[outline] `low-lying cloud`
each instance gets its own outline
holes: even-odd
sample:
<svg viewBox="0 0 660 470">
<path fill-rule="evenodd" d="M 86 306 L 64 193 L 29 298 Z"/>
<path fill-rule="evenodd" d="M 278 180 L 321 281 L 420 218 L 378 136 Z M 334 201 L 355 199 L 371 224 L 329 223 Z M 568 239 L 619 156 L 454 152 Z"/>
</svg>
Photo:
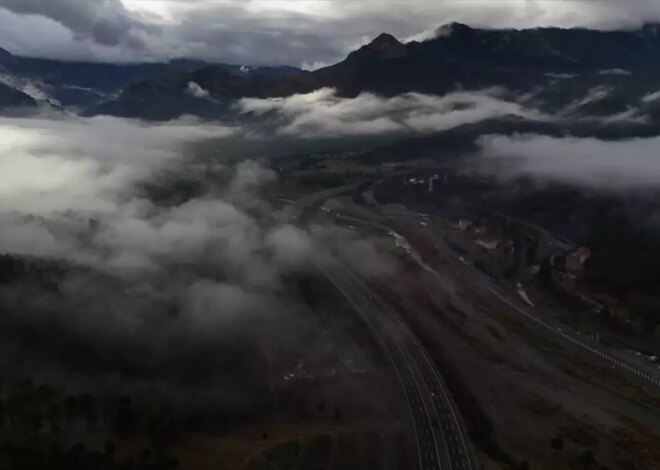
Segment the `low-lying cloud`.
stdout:
<svg viewBox="0 0 660 470">
<path fill-rule="evenodd" d="M 210 95 L 210 93 L 199 85 L 198 83 L 191 81 L 188 82 L 186 92 L 192 96 L 198 98 L 208 98 Z"/>
<path fill-rule="evenodd" d="M 354 238 L 331 226 L 314 226 L 308 231 L 280 219 L 269 202 L 258 196 L 261 188 L 277 179 L 276 173 L 251 160 L 217 169 L 223 176 L 208 178 L 208 167 L 190 160 L 187 144 L 202 139 L 216 139 L 235 135 L 237 129 L 185 119 L 153 126 L 116 118 L 101 117 L 88 119 L 0 119 L 0 227 L 0 253 L 22 257 L 30 267 L 43 262 L 43 267 L 27 269 L 32 273 L 0 285 L 0 300 L 7 314 L 0 317 L 0 332 L 0 346 L 28 352 L 27 356 L 49 369 L 80 370 L 87 365 L 94 374 L 112 374 L 120 370 L 159 380 L 186 381 L 192 371 L 203 369 L 202 379 L 212 382 L 219 379 L 226 361 L 252 360 L 244 352 L 274 344 L 287 348 L 296 343 L 296 334 L 305 334 L 305 305 L 291 293 L 287 279 L 309 269 L 309 259 L 322 247 L 331 251 L 364 274 L 379 275 L 391 268 L 367 241 Z M 199 181 L 202 189 L 192 194 L 178 191 L 189 180 Z M 154 199 L 151 187 L 156 186 L 162 197 Z M 44 279 L 55 288 L 40 286 Z"/>
<path fill-rule="evenodd" d="M 545 118 L 541 113 L 505 98 L 503 90 L 494 88 L 475 92 L 456 92 L 441 96 L 408 93 L 389 98 L 365 92 L 354 98 L 339 98 L 333 89 L 325 88 L 310 93 L 293 95 L 288 97 L 263 99 L 245 98 L 239 101 L 237 108 L 242 112 L 270 118 L 275 122 L 279 134 L 309 138 L 366 135 L 377 135 L 391 133 L 426 133 L 445 130 L 464 124 L 478 122 L 485 119 L 510 115 L 535 119 Z"/>
<path fill-rule="evenodd" d="M 150 1 L 142 0 L 94 0 L 72 1 L 36 0 L 0 0 L 0 43 L 16 54 L 75 60 L 116 61 L 145 61 L 184 57 L 231 63 L 294 65 L 337 62 L 355 47 L 385 31 L 405 40 L 421 40 L 436 36 L 440 25 L 456 21 L 483 28 L 517 28 L 547 26 L 573 27 L 584 26 L 608 29 L 637 27 L 660 19 L 655 2 L 638 0 L 523 1 L 519 0 L 448 0 L 436 2 L 425 0 L 389 0 L 385 2 L 353 2 L 330 0 L 257 0 L 243 1 L 185 0 Z"/>
<path fill-rule="evenodd" d="M 656 101 L 660 98 L 660 91 L 654 91 L 656 92 L 649 93 L 643 96 L 641 100 L 644 103 L 652 103 Z"/>
<path fill-rule="evenodd" d="M 600 76 L 601 75 L 629 75 L 633 74 L 629 71 L 624 69 L 617 68 L 613 68 L 615 69 L 607 69 L 599 71 Z"/>
<path fill-rule="evenodd" d="M 660 161 L 657 150 L 660 145 L 660 137 L 631 139 L 619 141 L 605 141 L 592 138 L 563 138 L 538 135 L 518 135 L 513 137 L 503 136 L 488 136 L 481 139 L 482 154 L 488 164 L 489 170 L 508 177 L 524 175 L 606 189 L 656 188 L 660 186 Z"/>
<path fill-rule="evenodd" d="M 127 189 L 141 179 L 155 174 L 181 162 L 185 145 L 199 139 L 230 136 L 235 130 L 219 125 L 205 125 L 191 119 L 151 126 L 137 122 L 109 117 L 96 117 L 89 119 L 63 118 L 54 120 L 45 118 L 21 119 L 0 118 L 0 132 L 4 136 L 0 143 L 0 210 L 19 209 L 34 214 L 71 210 L 115 211 L 119 200 L 131 197 Z"/>
</svg>

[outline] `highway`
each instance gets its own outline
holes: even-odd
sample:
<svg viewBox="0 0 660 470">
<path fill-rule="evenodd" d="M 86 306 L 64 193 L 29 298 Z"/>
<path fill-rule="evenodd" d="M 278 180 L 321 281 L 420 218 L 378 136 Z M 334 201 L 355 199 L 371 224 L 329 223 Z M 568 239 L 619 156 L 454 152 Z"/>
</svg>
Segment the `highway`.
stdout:
<svg viewBox="0 0 660 470">
<path fill-rule="evenodd" d="M 660 375 L 659 371 L 649 366 L 634 363 L 609 350 L 593 340 L 572 330 L 564 325 L 554 324 L 531 312 L 529 308 L 509 298 L 506 292 L 491 278 L 479 270 L 472 264 L 458 261 L 458 256 L 436 231 L 428 227 L 420 227 L 420 231 L 432 240 L 439 249 L 441 247 L 454 255 L 456 268 L 470 276 L 474 282 L 492 295 L 501 304 L 510 308 L 519 316 L 545 330 L 548 335 L 561 342 L 567 343 L 584 353 L 609 364 L 611 368 L 619 371 L 655 391 L 660 393 Z"/>
<path fill-rule="evenodd" d="M 288 205 L 281 210 L 280 217 L 283 220 L 290 220 L 295 221 L 299 219 L 305 209 L 312 205 L 333 197 L 339 196 L 350 192 L 359 188 L 363 184 L 355 184 L 353 185 L 347 185 L 322 191 L 315 193 L 309 194 Z"/>
<path fill-rule="evenodd" d="M 424 347 L 400 316 L 361 278 L 329 253 L 320 253 L 313 259 L 318 269 L 343 295 L 369 329 L 386 359 L 390 362 L 395 371 L 407 404 L 416 445 L 419 470 L 477 470 L 465 427 L 444 381 Z M 283 219 L 298 220 L 304 209 L 325 199 L 352 191 L 359 186 L 347 186 L 309 195 L 289 205 L 283 211 Z"/>
<path fill-rule="evenodd" d="M 545 329 L 560 337 L 562 339 L 571 343 L 584 351 L 610 363 L 612 367 L 634 375 L 654 387 L 660 388 L 660 378 L 652 371 L 648 371 L 630 363 L 619 357 L 609 353 L 599 347 L 597 343 L 584 339 L 581 335 L 577 335 L 562 327 L 554 327 L 528 311 L 515 304 L 492 287 L 488 287 L 488 290 L 495 296 L 518 312 Z"/>
<path fill-rule="evenodd" d="M 419 466 L 421 470 L 440 470 L 444 469 L 471 470 L 475 468 L 465 429 L 445 384 L 429 355 L 410 329 L 397 313 L 368 286 L 366 282 L 335 259 L 330 257 L 318 257 L 317 267 L 337 288 L 346 298 L 371 331 L 379 346 L 396 371 L 408 405 L 418 450 Z"/>
<path fill-rule="evenodd" d="M 476 465 L 462 420 L 442 378 L 427 352 L 402 318 L 361 278 L 336 259 L 328 255 L 320 255 L 315 261 L 318 268 L 346 298 L 363 321 L 368 327 L 383 353 L 395 370 L 406 400 L 417 447 L 418 465 L 419 470 L 476 470 Z M 604 361 L 612 367 L 660 392 L 660 375 L 654 368 L 634 363 L 608 350 L 596 342 L 562 325 L 555 325 L 542 318 L 520 302 L 511 299 L 506 291 L 493 280 L 457 254 L 445 242 L 442 236 L 424 224 L 420 224 L 419 230 L 432 240 L 438 248 L 446 250 L 453 260 L 456 273 L 464 273 L 479 287 L 492 296 L 494 301 L 545 331 L 548 336 L 598 360 Z M 358 187 L 344 187 L 310 195 L 291 205 L 287 215 L 294 220 L 298 219 L 304 209 L 327 198 L 349 192 Z"/>
</svg>

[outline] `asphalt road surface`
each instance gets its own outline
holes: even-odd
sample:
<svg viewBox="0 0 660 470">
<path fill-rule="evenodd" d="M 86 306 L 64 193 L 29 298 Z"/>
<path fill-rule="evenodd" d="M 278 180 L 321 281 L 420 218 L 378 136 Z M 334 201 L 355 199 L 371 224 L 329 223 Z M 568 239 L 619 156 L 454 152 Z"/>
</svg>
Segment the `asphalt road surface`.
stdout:
<svg viewBox="0 0 660 470">
<path fill-rule="evenodd" d="M 457 259 L 455 263 L 455 268 L 469 275 L 475 283 L 491 294 L 497 302 L 508 307 L 524 319 L 538 326 L 547 333 L 550 337 L 573 346 L 582 352 L 596 359 L 604 361 L 609 364 L 611 368 L 617 370 L 643 385 L 656 392 L 660 391 L 660 372 L 651 366 L 631 361 L 616 353 L 612 352 L 594 340 L 569 328 L 564 325 L 554 324 L 550 321 L 541 318 L 527 307 L 516 301 L 512 300 L 498 284 L 488 276 L 480 271 L 463 256 L 464 261 L 458 261 L 459 254 L 455 253 L 444 241 L 442 236 L 429 227 L 420 227 L 420 231 L 432 239 L 438 248 L 445 249 L 454 254 Z"/>
<path fill-rule="evenodd" d="M 417 446 L 418 466 L 419 470 L 476 470 L 470 445 L 464 425 L 446 386 L 428 353 L 407 325 L 393 309 L 369 287 L 366 282 L 333 257 L 324 254 L 317 256 L 316 263 L 318 268 L 348 300 L 362 320 L 367 325 L 380 348 L 395 370 L 408 406 L 414 438 Z M 284 219 L 297 220 L 306 208 L 325 199 L 349 192 L 358 186 L 347 186 L 309 195 L 291 204 L 283 210 Z"/>
<path fill-rule="evenodd" d="M 354 184 L 333 188 L 315 193 L 309 194 L 286 206 L 281 212 L 280 217 L 285 220 L 290 220 L 297 221 L 305 209 L 312 205 L 333 197 L 339 196 L 350 192 L 360 187 L 360 184 Z"/>
<path fill-rule="evenodd" d="M 337 260 L 328 256 L 317 259 L 317 266 L 347 299 L 371 331 L 381 349 L 396 371 L 409 408 L 414 435 L 417 445 L 420 470 L 441 470 L 445 469 L 472 470 L 476 468 L 465 429 L 454 403 L 440 375 L 425 349 L 407 325 L 391 307 L 370 288 L 367 282 L 349 270 Z M 465 259 L 459 260 L 458 256 L 444 241 L 443 237 L 429 227 L 421 226 L 421 231 L 432 239 L 438 248 L 449 250 L 456 258 L 454 269 L 468 275 L 476 284 L 492 295 L 494 300 L 509 308 L 521 317 L 543 329 L 548 336 L 572 346 L 595 359 L 604 361 L 616 369 L 655 391 L 660 391 L 660 374 L 652 367 L 630 361 L 608 350 L 596 342 L 564 326 L 543 319 L 515 300 L 492 279 L 480 271 Z M 343 187 L 307 196 L 289 206 L 285 211 L 289 219 L 297 220 L 304 209 L 327 198 L 349 192 L 356 187 Z"/>
<path fill-rule="evenodd" d="M 462 422 L 445 384 L 429 355 L 410 329 L 395 311 L 368 286 L 366 282 L 339 262 L 331 257 L 320 257 L 316 265 L 348 300 L 371 331 L 381 349 L 396 371 L 408 405 L 418 450 L 419 466 L 420 470 L 441 470 L 445 469 L 466 470 L 475 469 L 467 435 Z"/>
</svg>

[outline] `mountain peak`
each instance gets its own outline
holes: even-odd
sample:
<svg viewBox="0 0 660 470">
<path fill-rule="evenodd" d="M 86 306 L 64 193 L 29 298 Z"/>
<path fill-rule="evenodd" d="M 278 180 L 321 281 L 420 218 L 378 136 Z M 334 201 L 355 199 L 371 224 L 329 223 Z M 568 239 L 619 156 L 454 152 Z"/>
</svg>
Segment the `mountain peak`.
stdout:
<svg viewBox="0 0 660 470">
<path fill-rule="evenodd" d="M 8 51 L 0 47 L 0 60 L 5 59 L 7 59 L 13 57 L 13 55 Z"/>
<path fill-rule="evenodd" d="M 392 35 L 388 33 L 381 33 L 367 45 L 370 46 L 380 48 L 384 48 L 397 47 L 403 45 L 401 42 Z"/>
<path fill-rule="evenodd" d="M 656 37 L 660 35 L 660 23 L 646 23 L 642 26 L 641 30 L 643 34 L 649 36 Z"/>
<path fill-rule="evenodd" d="M 382 33 L 369 43 L 363 46 L 350 54 L 346 60 L 353 61 L 359 60 L 360 61 L 375 57 L 390 59 L 403 56 L 406 52 L 406 46 L 393 36 L 387 33 Z"/>
<path fill-rule="evenodd" d="M 463 23 L 457 22 L 452 22 L 443 25 L 436 29 L 436 37 L 451 36 L 453 35 L 469 33 L 474 31 L 474 29 L 467 25 Z"/>
</svg>

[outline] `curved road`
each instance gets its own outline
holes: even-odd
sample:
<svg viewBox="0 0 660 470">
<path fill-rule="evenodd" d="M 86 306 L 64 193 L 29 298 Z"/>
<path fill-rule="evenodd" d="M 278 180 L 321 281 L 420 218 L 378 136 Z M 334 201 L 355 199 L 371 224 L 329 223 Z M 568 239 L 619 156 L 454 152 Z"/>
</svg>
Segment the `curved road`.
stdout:
<svg viewBox="0 0 660 470">
<path fill-rule="evenodd" d="M 417 449 L 419 470 L 476 470 L 476 466 L 464 425 L 444 382 L 428 353 L 401 317 L 358 276 L 329 254 L 320 254 L 315 261 L 317 267 L 346 298 L 370 330 L 383 353 L 390 362 L 396 372 L 408 406 Z M 284 218 L 296 220 L 305 208 L 324 199 L 351 191 L 358 186 L 348 186 L 306 196 L 283 210 Z"/>
<path fill-rule="evenodd" d="M 471 470 L 475 468 L 464 426 L 444 382 L 429 355 L 410 329 L 400 317 L 365 282 L 335 259 L 328 257 L 320 257 L 316 265 L 348 300 L 362 319 L 367 324 L 383 352 L 396 370 L 409 407 L 418 448 L 419 468 L 423 470 L 440 470 L 444 469 Z"/>
<path fill-rule="evenodd" d="M 606 362 L 613 368 L 627 375 L 641 384 L 656 392 L 660 391 L 660 371 L 650 366 L 633 362 L 616 353 L 610 351 L 602 345 L 576 332 L 565 326 L 557 324 L 553 325 L 550 321 L 543 319 L 538 315 L 530 312 L 528 308 L 509 298 L 504 290 L 492 279 L 480 271 L 472 264 L 455 261 L 455 267 L 472 277 L 473 282 L 491 294 L 499 301 L 511 308 L 519 315 L 536 325 L 546 332 L 549 337 L 553 337 L 557 340 L 565 341 L 584 353 Z M 460 256 L 445 242 L 443 237 L 427 226 L 419 230 L 431 239 L 438 247 Z"/>
</svg>

